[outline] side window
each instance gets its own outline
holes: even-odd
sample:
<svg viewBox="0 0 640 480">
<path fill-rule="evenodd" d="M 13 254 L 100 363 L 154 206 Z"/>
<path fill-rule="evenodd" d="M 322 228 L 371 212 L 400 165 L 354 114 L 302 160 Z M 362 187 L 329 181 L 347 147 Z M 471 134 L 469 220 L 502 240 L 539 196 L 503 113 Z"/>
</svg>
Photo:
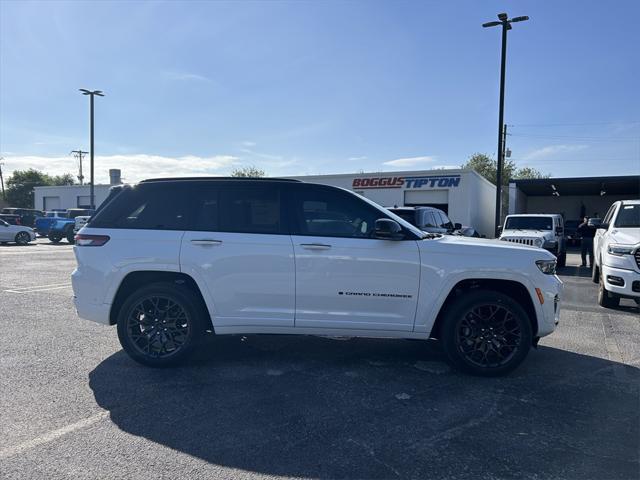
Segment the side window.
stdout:
<svg viewBox="0 0 640 480">
<path fill-rule="evenodd" d="M 282 233 L 280 191 L 278 187 L 266 185 L 262 186 L 245 186 L 239 185 L 235 187 L 221 188 L 219 195 L 219 231 L 227 232 L 248 233 L 277 234 Z"/>
<path fill-rule="evenodd" d="M 173 230 L 184 230 L 186 226 L 186 200 L 188 192 L 185 186 L 170 185 L 162 183 L 154 185 L 141 185 L 135 188 L 123 190 L 113 201 L 93 219 L 90 226 L 98 228 Z"/>
<path fill-rule="evenodd" d="M 440 216 L 442 217 L 443 224 L 443 228 L 453 228 L 453 224 L 446 214 L 444 212 L 440 212 Z"/>
<path fill-rule="evenodd" d="M 425 214 L 425 227 L 436 227 L 435 222 L 433 214 L 434 213 L 430 211 L 426 211 Z"/>
<path fill-rule="evenodd" d="M 328 188 L 321 188 L 305 187 L 293 189 L 294 223 L 293 233 L 300 235 L 361 238 L 371 238 L 374 230 L 376 220 L 383 217 L 382 213 L 348 193 Z"/>
<path fill-rule="evenodd" d="M 433 212 L 435 219 L 437 228 L 446 228 L 444 224 L 445 222 L 443 218 L 441 213 L 439 211 L 435 211 Z"/>
<path fill-rule="evenodd" d="M 614 203 L 607 212 L 603 220 L 603 223 L 609 223 L 611 222 L 616 205 Z"/>
<path fill-rule="evenodd" d="M 208 185 L 199 188 L 195 196 L 195 204 L 193 210 L 193 220 L 187 229 L 199 231 L 218 231 L 220 227 L 219 222 L 219 188 Z"/>
</svg>

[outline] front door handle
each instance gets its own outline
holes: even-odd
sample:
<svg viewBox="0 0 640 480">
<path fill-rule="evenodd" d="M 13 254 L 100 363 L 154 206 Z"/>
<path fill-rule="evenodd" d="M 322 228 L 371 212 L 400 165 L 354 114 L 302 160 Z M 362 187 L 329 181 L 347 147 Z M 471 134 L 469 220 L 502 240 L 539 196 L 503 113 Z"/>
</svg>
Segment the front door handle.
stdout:
<svg viewBox="0 0 640 480">
<path fill-rule="evenodd" d="M 191 243 L 195 245 L 203 245 L 205 246 L 210 245 L 208 246 L 215 245 L 219 245 L 223 242 L 221 240 L 209 239 L 193 239 L 192 238 Z"/>
<path fill-rule="evenodd" d="M 326 250 L 331 248 L 331 245 L 327 244 L 311 243 L 309 244 L 300 244 L 301 247 L 305 249 L 314 250 Z"/>
</svg>

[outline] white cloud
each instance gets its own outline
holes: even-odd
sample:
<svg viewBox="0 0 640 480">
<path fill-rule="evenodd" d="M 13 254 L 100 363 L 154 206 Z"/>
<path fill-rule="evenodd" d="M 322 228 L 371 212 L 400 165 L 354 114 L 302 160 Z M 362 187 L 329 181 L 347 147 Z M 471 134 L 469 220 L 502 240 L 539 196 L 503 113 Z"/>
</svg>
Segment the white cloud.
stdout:
<svg viewBox="0 0 640 480">
<path fill-rule="evenodd" d="M 397 167 L 410 167 L 432 162 L 436 159 L 432 156 L 418 156 L 416 157 L 399 158 L 385 162 L 382 164 Z"/>
<path fill-rule="evenodd" d="M 368 159 L 368 157 L 366 156 L 353 156 L 355 157 L 350 157 L 346 160 L 351 161 L 363 161 Z"/>
<path fill-rule="evenodd" d="M 243 141 L 242 144 L 245 147 L 251 148 L 256 146 L 256 142 L 250 141 Z"/>
<path fill-rule="evenodd" d="M 95 156 L 95 169 L 96 183 L 109 183 L 108 169 L 113 168 L 121 169 L 123 180 L 127 182 L 136 182 L 146 178 L 177 176 L 220 175 L 228 174 L 233 167 L 239 165 L 239 157 L 228 155 L 219 155 L 204 157 L 191 155 L 176 157 L 143 154 L 121 155 Z M 77 176 L 78 169 L 77 160 L 71 156 L 50 157 L 38 156 L 14 156 L 6 155 L 4 159 L 4 168 L 8 177 L 13 170 L 36 169 L 52 175 L 71 173 Z M 83 167 L 85 178 L 88 182 L 89 164 L 89 156 L 83 158 Z"/>
<path fill-rule="evenodd" d="M 568 144 L 563 144 L 559 145 L 552 145 L 548 146 L 535 150 L 534 150 L 523 156 L 523 160 L 533 160 L 545 158 L 556 155 L 579 151 L 588 148 L 588 145 Z"/>
<path fill-rule="evenodd" d="M 173 71 L 171 72 L 164 72 L 164 76 L 170 80 L 183 81 L 198 81 L 211 82 L 210 78 L 195 73 L 183 72 L 177 72 Z"/>
</svg>

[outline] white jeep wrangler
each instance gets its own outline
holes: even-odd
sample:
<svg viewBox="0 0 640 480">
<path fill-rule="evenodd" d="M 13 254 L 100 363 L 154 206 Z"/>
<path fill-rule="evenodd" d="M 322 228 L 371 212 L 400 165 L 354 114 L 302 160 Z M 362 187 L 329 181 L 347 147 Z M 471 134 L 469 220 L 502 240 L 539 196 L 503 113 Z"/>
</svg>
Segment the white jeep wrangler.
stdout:
<svg viewBox="0 0 640 480">
<path fill-rule="evenodd" d="M 79 316 L 116 327 L 122 346 L 135 361 L 151 366 L 164 366 L 181 361 L 191 353 L 206 330 L 219 334 L 296 334 L 420 339 L 439 338 L 449 361 L 459 369 L 481 375 L 503 375 L 518 366 L 538 339 L 553 332 L 558 322 L 562 283 L 555 274 L 556 258 L 542 249 L 497 241 L 424 233 L 384 208 L 352 192 L 338 188 L 289 180 L 200 178 L 152 180 L 113 189 L 111 195 L 78 234 L 74 250 L 78 265 L 72 276 L 75 303 Z"/>
<path fill-rule="evenodd" d="M 500 234 L 500 240 L 523 244 L 542 248 L 551 252 L 557 257 L 558 266 L 563 267 L 566 263 L 566 240 L 564 234 L 564 226 L 563 217 L 559 214 L 513 214 L 506 217 L 505 222 Z"/>
</svg>

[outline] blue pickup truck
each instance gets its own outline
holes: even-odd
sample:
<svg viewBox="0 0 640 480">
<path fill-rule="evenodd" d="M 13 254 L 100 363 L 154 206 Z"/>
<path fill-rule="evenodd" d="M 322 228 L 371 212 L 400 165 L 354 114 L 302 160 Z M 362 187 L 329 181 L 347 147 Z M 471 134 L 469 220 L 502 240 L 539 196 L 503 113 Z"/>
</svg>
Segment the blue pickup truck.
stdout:
<svg viewBox="0 0 640 480">
<path fill-rule="evenodd" d="M 88 209 L 81 209 L 75 208 L 64 211 L 54 211 L 46 212 L 44 217 L 37 218 L 35 224 L 35 229 L 38 235 L 43 236 L 47 236 L 54 244 L 59 242 L 65 237 L 69 242 L 73 244 L 75 222 L 75 218 L 79 216 L 91 216 L 94 210 Z"/>
</svg>

